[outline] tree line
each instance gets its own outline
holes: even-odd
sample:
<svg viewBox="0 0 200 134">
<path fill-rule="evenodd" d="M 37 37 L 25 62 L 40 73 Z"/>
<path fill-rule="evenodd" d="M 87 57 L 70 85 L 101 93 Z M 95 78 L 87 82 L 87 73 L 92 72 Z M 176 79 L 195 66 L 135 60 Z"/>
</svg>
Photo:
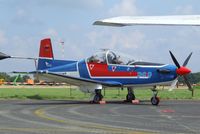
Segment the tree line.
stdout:
<svg viewBox="0 0 200 134">
<path fill-rule="evenodd" d="M 28 75 L 20 75 L 22 74 L 16 75 L 11 75 L 7 73 L 1 72 L 0 73 L 0 79 L 3 79 L 7 82 L 12 82 L 17 78 L 16 82 L 26 82 L 28 78 L 29 80 L 30 78 L 30 76 Z"/>
</svg>

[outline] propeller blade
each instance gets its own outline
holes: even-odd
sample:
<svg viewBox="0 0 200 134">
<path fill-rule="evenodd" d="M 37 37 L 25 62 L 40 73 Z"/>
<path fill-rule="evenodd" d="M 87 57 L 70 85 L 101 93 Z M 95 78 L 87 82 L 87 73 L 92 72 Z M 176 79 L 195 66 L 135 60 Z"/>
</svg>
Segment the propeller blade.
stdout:
<svg viewBox="0 0 200 134">
<path fill-rule="evenodd" d="M 192 51 L 190 54 L 184 62 L 183 64 L 184 68 L 187 64 L 192 55 Z"/>
<path fill-rule="evenodd" d="M 180 65 L 173 54 L 172 53 L 170 50 L 169 52 L 174 63 L 179 69 L 180 67 Z"/>
<path fill-rule="evenodd" d="M 193 91 L 193 89 L 189 81 L 188 80 L 187 76 L 185 74 L 183 77 L 185 82 L 188 87 L 189 90 L 192 91 Z"/>
<path fill-rule="evenodd" d="M 172 83 L 168 91 L 173 91 L 173 90 L 175 87 L 178 81 L 178 78 L 176 78 Z"/>
</svg>

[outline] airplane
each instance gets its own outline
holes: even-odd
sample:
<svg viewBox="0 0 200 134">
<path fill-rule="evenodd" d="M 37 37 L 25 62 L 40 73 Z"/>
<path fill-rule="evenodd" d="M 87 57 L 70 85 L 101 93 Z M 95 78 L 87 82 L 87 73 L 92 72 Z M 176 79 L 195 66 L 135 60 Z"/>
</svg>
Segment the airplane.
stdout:
<svg viewBox="0 0 200 134">
<path fill-rule="evenodd" d="M 194 91 L 192 87 L 188 80 L 187 75 L 191 73 L 190 69 L 186 67 L 191 57 L 192 53 L 187 57 L 182 66 L 179 63 L 171 51 L 169 51 L 171 57 L 175 65 L 156 63 L 141 61 L 125 57 L 113 51 L 109 50 L 104 50 L 94 54 L 88 58 L 77 61 L 75 60 L 60 60 L 54 59 L 52 44 L 50 38 L 45 39 L 41 40 L 40 45 L 39 58 L 31 58 L 10 56 L 4 53 L 0 53 L 0 60 L 8 58 L 16 58 L 29 59 L 37 61 L 36 71 L 28 72 L 38 75 L 39 78 L 48 81 L 61 82 L 65 82 L 79 87 L 81 91 L 94 94 L 92 101 L 94 103 L 99 103 L 103 100 L 103 96 L 101 92 L 103 88 L 115 87 L 122 88 L 127 88 L 128 92 L 126 96 L 126 101 L 131 102 L 136 99 L 134 92 L 134 88 L 147 87 L 152 89 L 153 94 L 150 100 L 152 105 L 158 106 L 160 100 L 158 96 L 158 91 L 155 86 L 162 85 L 171 85 L 171 88 L 174 88 L 178 80 L 178 77 L 182 76 L 190 91 Z M 117 22 L 117 24 L 110 22 L 106 24 L 102 21 L 96 21 L 94 24 L 106 25 L 111 26 L 125 26 L 126 24 Z"/>
<path fill-rule="evenodd" d="M 41 40 L 40 50 L 39 55 L 38 62 L 36 71 L 30 72 L 39 75 L 39 79 L 49 81 L 60 82 L 64 82 L 80 87 L 80 90 L 84 92 L 89 93 L 95 94 L 93 98 L 92 102 L 99 103 L 104 98 L 100 91 L 104 88 L 113 87 L 128 88 L 128 93 L 126 97 L 126 101 L 130 102 L 135 99 L 134 88 L 143 87 L 152 87 L 153 95 L 151 99 L 152 105 L 158 105 L 160 101 L 157 96 L 158 92 L 156 89 L 156 85 L 171 85 L 175 82 L 176 84 L 178 76 L 183 76 L 190 90 L 192 90 L 191 86 L 187 79 L 187 75 L 192 71 L 190 69 L 186 68 L 186 66 L 192 54 L 192 53 L 187 57 L 183 65 L 181 67 L 180 65 L 170 50 L 170 54 L 175 64 L 175 65 L 156 63 L 147 62 L 143 61 L 138 61 L 133 59 L 129 59 L 125 56 L 121 55 L 110 50 L 104 50 L 94 54 L 88 58 L 79 61 L 71 60 L 58 60 L 54 59 L 52 45 L 50 37 L 45 39 Z M 11 58 L 25 58 L 23 57 L 16 57 L 7 55 L 3 53 L 0 53 L 0 59 Z M 33 58 L 27 58 L 30 59 L 35 59 Z"/>
</svg>

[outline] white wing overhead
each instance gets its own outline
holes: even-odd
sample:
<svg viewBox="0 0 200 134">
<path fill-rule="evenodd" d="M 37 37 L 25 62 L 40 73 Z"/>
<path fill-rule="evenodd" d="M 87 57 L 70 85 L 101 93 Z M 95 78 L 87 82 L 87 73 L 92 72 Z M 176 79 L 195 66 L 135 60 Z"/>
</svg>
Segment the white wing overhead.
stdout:
<svg viewBox="0 0 200 134">
<path fill-rule="evenodd" d="M 200 15 L 176 15 L 172 16 L 124 16 L 111 18 L 100 20 L 97 21 L 92 24 L 96 25 L 111 26 L 115 26 L 119 27 L 123 26 L 140 25 L 172 25 L 189 26 L 200 26 Z"/>
</svg>

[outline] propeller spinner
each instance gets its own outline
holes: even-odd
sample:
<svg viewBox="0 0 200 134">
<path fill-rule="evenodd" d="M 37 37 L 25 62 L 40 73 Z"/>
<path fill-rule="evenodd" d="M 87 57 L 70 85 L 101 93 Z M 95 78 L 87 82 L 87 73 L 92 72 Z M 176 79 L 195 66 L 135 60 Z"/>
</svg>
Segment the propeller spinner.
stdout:
<svg viewBox="0 0 200 134">
<path fill-rule="evenodd" d="M 180 65 L 171 51 L 169 51 L 169 52 L 174 63 L 177 67 L 176 72 L 179 76 L 183 76 L 185 82 L 188 87 L 189 90 L 192 91 L 193 91 L 193 89 L 189 81 L 188 80 L 187 75 L 191 73 L 191 70 L 186 67 L 186 65 L 187 65 L 189 60 L 190 60 L 192 53 L 190 53 L 188 57 L 186 59 L 183 64 L 183 66 L 180 66 Z M 177 83 L 177 80 L 176 81 Z"/>
</svg>

